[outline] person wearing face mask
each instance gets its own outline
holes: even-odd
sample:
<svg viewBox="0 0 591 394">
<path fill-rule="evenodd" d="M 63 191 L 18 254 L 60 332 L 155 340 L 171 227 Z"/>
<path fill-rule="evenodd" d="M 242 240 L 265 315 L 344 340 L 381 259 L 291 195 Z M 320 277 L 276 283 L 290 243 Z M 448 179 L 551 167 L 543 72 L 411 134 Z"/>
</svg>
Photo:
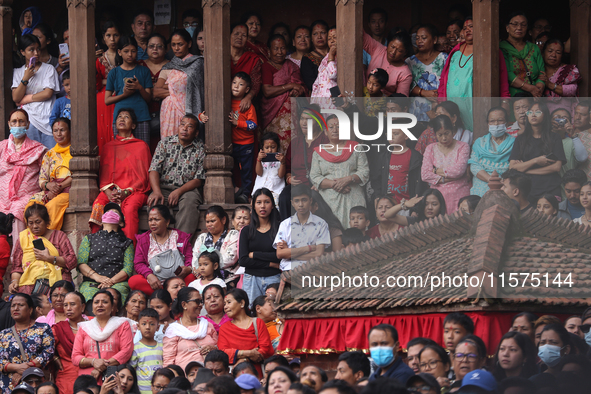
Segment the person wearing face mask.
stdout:
<svg viewBox="0 0 591 394">
<path fill-rule="evenodd" d="M 489 110 L 487 117 L 489 130 L 488 134 L 477 139 L 473 144 L 471 156 L 468 162 L 471 173 L 474 175 L 470 192 L 471 195 L 477 195 L 482 197 L 489 189 L 488 184 L 491 174 L 495 171 L 500 175 L 506 171 L 509 167 L 509 159 L 515 140 L 508 135 L 506 126 L 508 118 L 506 110 L 501 107 L 494 107 Z"/>
<path fill-rule="evenodd" d="M 538 356 L 542 362 L 547 368 L 543 373 L 556 375 L 561 371 L 558 367 L 562 358 L 563 357 L 571 352 L 570 336 L 562 324 L 550 324 L 545 326 L 542 332 L 538 348 Z M 537 375 L 531 378 L 534 381 Z"/>
<path fill-rule="evenodd" d="M 371 358 L 379 367 L 369 378 L 370 382 L 380 377 L 393 378 L 405 383 L 415 372 L 397 356 L 399 345 L 398 332 L 394 326 L 387 324 L 380 324 L 371 328 L 368 336 Z"/>
</svg>

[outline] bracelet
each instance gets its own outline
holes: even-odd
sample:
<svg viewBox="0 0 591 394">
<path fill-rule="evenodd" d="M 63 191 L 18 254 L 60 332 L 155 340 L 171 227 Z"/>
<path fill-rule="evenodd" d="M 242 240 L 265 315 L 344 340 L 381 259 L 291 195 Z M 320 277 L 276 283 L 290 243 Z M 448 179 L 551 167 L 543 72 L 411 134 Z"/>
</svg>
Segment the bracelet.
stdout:
<svg viewBox="0 0 591 394">
<path fill-rule="evenodd" d="M 522 89 L 525 84 L 525 81 L 523 81 L 521 85 L 518 89 Z"/>
<path fill-rule="evenodd" d="M 421 87 L 419 91 L 419 96 L 421 96 L 423 90 Z"/>
<path fill-rule="evenodd" d="M 312 250 L 311 245 L 308 245 L 308 251 L 311 252 Z"/>
<path fill-rule="evenodd" d="M 285 90 L 285 86 L 283 85 L 282 84 L 282 89 Z"/>
<path fill-rule="evenodd" d="M 515 81 L 518 77 L 517 76 L 511 81 L 510 85 L 512 86 Z"/>
</svg>

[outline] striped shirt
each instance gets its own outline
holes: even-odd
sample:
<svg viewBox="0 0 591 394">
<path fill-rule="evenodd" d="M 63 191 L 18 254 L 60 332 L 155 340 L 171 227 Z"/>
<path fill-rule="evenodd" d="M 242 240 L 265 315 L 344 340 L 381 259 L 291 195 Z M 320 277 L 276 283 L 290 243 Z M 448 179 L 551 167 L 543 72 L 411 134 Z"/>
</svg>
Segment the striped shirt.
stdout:
<svg viewBox="0 0 591 394">
<path fill-rule="evenodd" d="M 133 354 L 130 360 L 130 365 L 136 369 L 138 384 L 141 394 L 152 394 L 151 385 L 151 379 L 154 372 L 158 369 L 162 368 L 163 364 L 163 353 L 162 342 L 154 346 L 148 346 L 139 341 L 134 346 Z"/>
</svg>

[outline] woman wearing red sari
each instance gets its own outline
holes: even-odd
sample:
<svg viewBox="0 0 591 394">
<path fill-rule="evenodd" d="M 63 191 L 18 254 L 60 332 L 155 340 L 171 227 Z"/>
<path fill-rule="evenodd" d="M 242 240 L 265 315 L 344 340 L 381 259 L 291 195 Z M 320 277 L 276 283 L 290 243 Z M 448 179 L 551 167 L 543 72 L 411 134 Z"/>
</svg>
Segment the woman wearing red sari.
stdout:
<svg viewBox="0 0 591 394">
<path fill-rule="evenodd" d="M 242 71 L 247 73 L 251 78 L 251 85 L 250 90 L 247 95 L 243 98 L 240 104 L 240 111 L 243 112 L 249 109 L 252 102 L 259 92 L 261 87 L 261 66 L 263 62 L 259 56 L 252 52 L 246 50 L 246 45 L 248 33 L 248 29 L 246 25 L 242 24 L 237 24 L 232 26 L 231 33 L 231 77 L 234 78 L 235 74 Z"/>
<path fill-rule="evenodd" d="M 269 62 L 263 64 L 262 69 L 263 86 L 262 84 L 263 97 L 261 105 L 262 119 L 262 129 L 266 132 L 273 132 L 279 135 L 281 144 L 280 152 L 286 152 L 291 140 L 291 131 L 294 127 L 291 114 L 291 97 L 296 97 L 305 96 L 306 90 L 301 79 L 299 67 L 292 62 L 286 59 L 287 51 L 287 43 L 282 35 L 277 34 L 270 37 L 269 41 L 270 57 Z"/>
<path fill-rule="evenodd" d="M 100 178 L 99 183 L 101 192 L 94 202 L 90 220 L 91 229 L 93 233 L 98 232 L 102 224 L 101 220 L 104 206 L 111 201 L 120 205 L 127 224 L 123 230 L 127 237 L 135 242 L 139 226 L 138 221 L 138 210 L 147 202 L 147 194 L 150 190 L 148 171 L 151 161 L 149 146 L 141 140 L 134 138 L 132 133 L 137 124 L 137 118 L 133 109 L 122 108 L 119 112 L 116 119 L 116 125 L 118 133 L 114 140 L 104 146 L 100 159 Z"/>
<path fill-rule="evenodd" d="M 242 15 L 241 19 L 241 23 L 247 26 L 248 30 L 248 38 L 246 44 L 246 49 L 260 56 L 263 60 L 267 60 L 269 58 L 269 54 L 267 46 L 262 42 L 257 40 L 260 34 L 262 25 L 262 21 L 259 14 L 251 11 L 246 13 Z"/>
<path fill-rule="evenodd" d="M 107 80 L 107 76 L 112 69 L 116 67 L 116 60 L 118 45 L 120 37 L 120 32 L 114 21 L 107 21 L 102 28 L 102 34 L 103 40 L 108 49 L 96 61 L 96 80 L 97 102 L 97 143 L 99 150 L 99 154 L 102 153 L 103 146 L 114 138 L 113 127 L 113 116 L 114 106 L 107 106 L 104 99 Z"/>
</svg>

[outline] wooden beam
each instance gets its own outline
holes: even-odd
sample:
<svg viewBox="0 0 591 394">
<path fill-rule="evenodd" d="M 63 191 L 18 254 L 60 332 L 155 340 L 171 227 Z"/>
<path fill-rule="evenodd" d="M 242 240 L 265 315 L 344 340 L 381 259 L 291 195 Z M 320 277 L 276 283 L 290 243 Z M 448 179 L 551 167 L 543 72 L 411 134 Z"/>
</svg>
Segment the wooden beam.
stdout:
<svg viewBox="0 0 591 394">
<path fill-rule="evenodd" d="M 586 98 L 591 92 L 591 81 L 590 77 L 591 69 L 591 0 L 570 0 L 570 15 L 571 63 L 576 65 L 583 77 L 582 82 L 579 86 L 579 95 Z"/>
<path fill-rule="evenodd" d="M 230 36 L 230 0 L 202 0 L 205 40 L 205 87 L 205 109 L 210 116 L 205 128 L 206 157 L 204 163 L 206 174 L 206 179 L 204 187 L 204 199 L 206 203 L 230 204 L 234 202 L 234 191 L 231 176 L 231 171 L 233 167 L 233 159 L 230 155 L 232 150 L 231 125 L 228 121 L 228 115 L 231 111 L 231 75 Z"/>
<path fill-rule="evenodd" d="M 336 19 L 338 47 L 337 57 L 338 59 L 338 72 L 337 79 L 341 92 L 354 92 L 356 97 L 362 97 L 363 91 L 363 67 L 362 60 L 363 50 L 362 35 L 360 34 L 363 30 L 363 0 L 336 0 Z"/>
<path fill-rule="evenodd" d="M 0 55 L 2 60 L 0 62 L 0 75 L 3 75 L 0 79 L 0 90 L 3 94 L 0 94 L 0 123 L 5 128 L 9 120 L 9 114 L 14 108 L 14 104 L 12 100 L 12 76 L 13 72 L 12 57 L 13 42 L 12 25 L 12 10 L 11 6 L 14 0 L 0 0 Z M 0 133 L 0 141 L 6 137 L 5 133 Z"/>
</svg>

